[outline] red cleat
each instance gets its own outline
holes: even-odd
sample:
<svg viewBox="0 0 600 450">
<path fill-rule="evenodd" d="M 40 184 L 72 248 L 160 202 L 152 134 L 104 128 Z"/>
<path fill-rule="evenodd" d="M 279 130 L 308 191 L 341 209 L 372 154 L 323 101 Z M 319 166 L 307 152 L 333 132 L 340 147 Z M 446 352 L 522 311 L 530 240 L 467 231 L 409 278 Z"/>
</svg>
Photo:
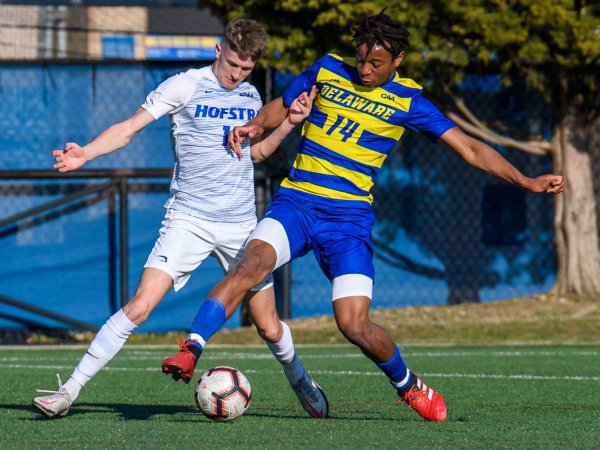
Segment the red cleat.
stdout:
<svg viewBox="0 0 600 450">
<path fill-rule="evenodd" d="M 398 402 L 405 402 L 419 414 L 420 416 L 429 421 L 442 422 L 446 420 L 447 414 L 446 404 L 442 395 L 424 383 L 422 379 L 413 373 L 414 378 L 409 389 L 401 397 Z"/>
<path fill-rule="evenodd" d="M 162 363 L 162 372 L 166 374 L 171 374 L 173 379 L 177 381 L 181 379 L 188 384 L 193 376 L 197 360 L 197 357 L 190 351 L 189 347 L 194 344 L 190 342 L 183 342 L 177 338 L 177 342 L 181 349 L 175 356 L 165 359 Z"/>
</svg>

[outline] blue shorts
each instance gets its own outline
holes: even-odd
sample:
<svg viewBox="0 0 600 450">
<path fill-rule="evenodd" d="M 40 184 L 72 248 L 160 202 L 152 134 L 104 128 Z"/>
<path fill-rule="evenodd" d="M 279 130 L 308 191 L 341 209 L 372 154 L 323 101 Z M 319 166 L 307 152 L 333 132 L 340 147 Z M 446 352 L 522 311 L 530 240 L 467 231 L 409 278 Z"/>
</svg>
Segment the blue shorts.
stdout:
<svg viewBox="0 0 600 450">
<path fill-rule="evenodd" d="M 274 219 L 282 225 L 289 243 L 289 260 L 305 255 L 312 250 L 320 267 L 329 280 L 347 274 L 362 274 L 374 281 L 373 250 L 371 231 L 374 220 L 374 214 L 369 204 L 357 201 L 353 202 L 333 200 L 299 192 L 291 189 L 281 188 L 275 196 L 265 212 L 265 218 Z"/>
</svg>

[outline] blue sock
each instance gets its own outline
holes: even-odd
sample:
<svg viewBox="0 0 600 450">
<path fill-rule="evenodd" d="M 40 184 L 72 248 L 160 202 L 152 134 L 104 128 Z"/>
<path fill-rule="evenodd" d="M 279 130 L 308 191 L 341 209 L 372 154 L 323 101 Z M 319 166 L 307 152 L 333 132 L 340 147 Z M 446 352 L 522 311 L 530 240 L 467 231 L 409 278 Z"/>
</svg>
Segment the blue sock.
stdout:
<svg viewBox="0 0 600 450">
<path fill-rule="evenodd" d="M 194 337 L 196 339 L 191 339 L 194 345 L 202 351 L 205 344 L 225 323 L 227 319 L 224 305 L 221 302 L 214 298 L 210 298 L 203 302 L 191 326 L 190 337 Z"/>
<path fill-rule="evenodd" d="M 389 379 L 392 385 L 398 390 L 402 390 L 409 386 L 412 376 L 400 354 L 398 347 L 395 346 L 394 354 L 389 361 L 381 363 L 377 363 L 377 365 L 385 374 Z"/>
</svg>

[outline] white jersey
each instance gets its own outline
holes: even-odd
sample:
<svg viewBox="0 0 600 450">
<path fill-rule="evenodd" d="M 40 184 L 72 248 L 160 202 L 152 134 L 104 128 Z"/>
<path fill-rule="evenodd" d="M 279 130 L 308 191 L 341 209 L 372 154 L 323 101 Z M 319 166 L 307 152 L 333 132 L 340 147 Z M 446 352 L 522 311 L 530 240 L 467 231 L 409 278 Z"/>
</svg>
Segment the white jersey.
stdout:
<svg viewBox="0 0 600 450">
<path fill-rule="evenodd" d="M 143 106 L 156 120 L 165 114 L 171 114 L 172 130 L 172 142 L 175 160 L 174 173 L 170 188 L 172 196 L 164 207 L 207 220 L 222 222 L 241 222 L 256 219 L 254 188 L 254 169 L 250 154 L 250 145 L 247 140 L 242 147 L 244 157 L 240 160 L 227 145 L 227 135 L 234 126 L 243 125 L 255 116 L 263 103 L 255 87 L 245 82 L 232 90 L 226 90 L 220 86 L 210 67 L 192 69 L 169 78 L 148 95 Z"/>
</svg>

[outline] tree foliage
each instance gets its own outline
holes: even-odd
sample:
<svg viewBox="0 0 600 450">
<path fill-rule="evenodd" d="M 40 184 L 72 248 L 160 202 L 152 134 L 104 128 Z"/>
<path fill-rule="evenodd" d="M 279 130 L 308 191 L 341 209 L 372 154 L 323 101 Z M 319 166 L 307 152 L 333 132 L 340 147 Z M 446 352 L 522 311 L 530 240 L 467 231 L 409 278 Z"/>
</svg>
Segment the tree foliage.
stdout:
<svg viewBox="0 0 600 450">
<path fill-rule="evenodd" d="M 516 76 L 525 77 L 529 84 L 543 94 L 548 102 L 555 101 L 557 82 L 561 93 L 571 97 L 579 95 L 579 100 L 590 108 L 600 104 L 599 66 L 600 62 L 600 6 L 591 0 L 392 0 L 385 1 L 332 0 L 210 0 L 199 2 L 226 20 L 242 17 L 254 18 L 265 24 L 271 36 L 269 51 L 262 63 L 278 70 L 287 70 L 296 73 L 330 50 L 352 54 L 352 26 L 363 14 L 373 14 L 388 6 L 387 13 L 405 23 L 411 34 L 411 44 L 402 68 L 415 78 L 433 77 L 436 81 L 450 84 L 461 80 L 465 75 L 473 72 L 498 73 L 507 84 Z"/>
<path fill-rule="evenodd" d="M 525 78 L 528 84 L 541 93 L 550 105 L 564 95 L 570 99 L 577 99 L 586 110 L 596 110 L 600 103 L 598 93 L 600 86 L 600 9 L 582 1 L 564 0 L 463 0 L 443 1 L 429 0 L 411 3 L 398 16 L 411 17 L 411 9 L 419 7 L 419 3 L 432 6 L 428 15 L 422 16 L 419 25 L 412 23 L 412 51 L 408 56 L 407 62 L 414 71 L 433 70 L 437 81 L 451 82 L 460 80 L 465 74 L 481 72 L 499 74 L 507 85 L 516 77 Z"/>
<path fill-rule="evenodd" d="M 376 13 L 382 9 L 376 2 L 351 0 L 211 0 L 199 2 L 201 6 L 207 6 L 218 16 L 228 20 L 244 17 L 257 20 L 264 24 L 271 37 L 268 54 L 262 59 L 261 64 L 279 70 L 297 73 L 306 68 L 308 64 L 330 51 L 352 52 L 352 25 L 359 16 Z"/>
</svg>

